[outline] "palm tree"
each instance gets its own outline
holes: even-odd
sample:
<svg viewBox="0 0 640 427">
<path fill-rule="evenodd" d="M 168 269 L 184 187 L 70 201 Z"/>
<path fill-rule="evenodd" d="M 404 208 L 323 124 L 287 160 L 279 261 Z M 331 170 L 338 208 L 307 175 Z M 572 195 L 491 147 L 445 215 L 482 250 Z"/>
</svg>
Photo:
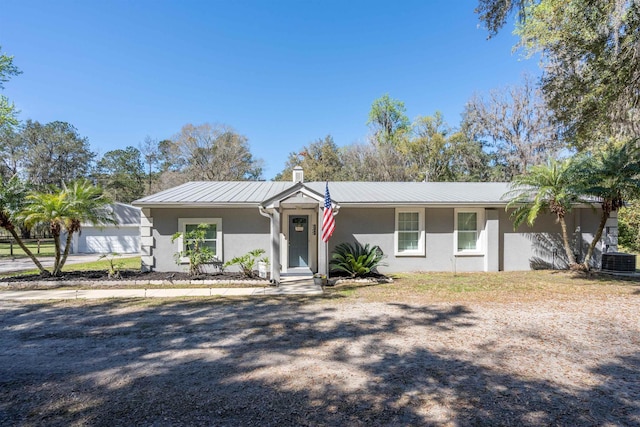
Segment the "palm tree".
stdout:
<svg viewBox="0 0 640 427">
<path fill-rule="evenodd" d="M 88 222 L 95 225 L 114 223 L 113 214 L 108 209 L 110 200 L 104 196 L 101 189 L 84 180 L 73 183 L 70 187 L 65 186 L 53 193 L 34 193 L 27 196 L 28 203 L 22 214 L 26 225 L 30 227 L 36 224 L 47 224 L 54 240 L 55 252 L 55 260 L 52 272 L 54 276 L 60 275 L 61 270 L 65 263 L 70 249 L 73 233 L 80 232 L 82 222 Z M 63 252 L 61 248 L 61 237 L 66 232 L 66 243 Z"/>
<path fill-rule="evenodd" d="M 112 201 L 108 197 L 104 195 L 101 188 L 93 185 L 89 181 L 83 180 L 74 182 L 69 188 L 63 184 L 63 192 L 71 206 L 69 215 L 65 224 L 67 235 L 65 247 L 60 264 L 60 269 L 64 266 L 70 249 L 73 233 L 80 232 L 82 223 L 89 223 L 94 226 L 99 225 L 116 224 L 113 211 L 109 207 Z"/>
<path fill-rule="evenodd" d="M 583 263 L 585 268 L 589 270 L 589 262 L 594 253 L 595 247 L 600 240 L 607 221 L 611 213 L 616 211 L 623 206 L 627 200 L 640 196 L 640 151 L 633 140 L 622 144 L 610 144 L 597 152 L 585 154 L 577 159 L 577 166 L 578 180 L 583 186 L 582 193 L 595 197 L 602 206 L 601 218 L 595 235 L 589 247 Z"/>
<path fill-rule="evenodd" d="M 570 267 L 577 265 L 576 259 L 570 243 L 565 218 L 575 203 L 590 203 L 585 199 L 581 197 L 575 184 L 574 168 L 571 159 L 560 161 L 553 159 L 549 159 L 546 165 L 538 165 L 531 167 L 527 173 L 515 177 L 511 185 L 511 190 L 503 196 L 509 199 L 506 209 L 515 208 L 511 214 L 514 224 L 514 229 L 525 222 L 532 227 L 540 213 L 549 212 L 556 216 L 556 220 L 561 226 L 563 245 Z"/>
<path fill-rule="evenodd" d="M 28 191 L 26 185 L 17 178 L 17 175 L 6 181 L 0 179 L 0 227 L 5 229 L 12 235 L 14 239 L 22 249 L 30 258 L 38 268 L 41 275 L 48 275 L 49 273 L 42 265 L 36 257 L 24 243 L 17 230 L 16 231 L 19 213 L 24 206 L 25 199 Z"/>
</svg>

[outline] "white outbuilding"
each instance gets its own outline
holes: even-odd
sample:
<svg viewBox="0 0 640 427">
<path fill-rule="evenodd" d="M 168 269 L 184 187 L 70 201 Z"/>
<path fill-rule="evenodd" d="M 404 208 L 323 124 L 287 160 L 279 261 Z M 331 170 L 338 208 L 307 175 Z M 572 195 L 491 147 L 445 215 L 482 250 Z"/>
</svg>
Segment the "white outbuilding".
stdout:
<svg viewBox="0 0 640 427">
<path fill-rule="evenodd" d="M 140 231 L 141 209 L 130 205 L 116 202 L 110 206 L 114 213 L 116 224 L 100 226 L 94 226 L 90 224 L 82 224 L 80 233 L 74 234 L 72 241 L 71 253 L 94 253 L 101 254 L 114 253 L 125 254 L 138 253 L 140 250 Z"/>
</svg>

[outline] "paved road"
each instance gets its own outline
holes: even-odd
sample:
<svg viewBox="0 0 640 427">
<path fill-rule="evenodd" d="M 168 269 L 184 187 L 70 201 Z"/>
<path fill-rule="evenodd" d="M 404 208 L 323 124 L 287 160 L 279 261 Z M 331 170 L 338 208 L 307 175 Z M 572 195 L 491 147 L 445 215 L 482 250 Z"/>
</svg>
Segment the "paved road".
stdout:
<svg viewBox="0 0 640 427">
<path fill-rule="evenodd" d="M 9 257 L 2 257 L 0 260 L 0 274 L 5 273 L 11 273 L 36 269 L 36 267 L 30 258 L 26 257 L 13 259 Z M 65 264 L 73 264 L 96 261 L 100 258 L 101 254 L 79 254 L 75 255 L 69 255 Z M 46 267 L 51 267 L 54 263 L 54 257 L 42 257 L 37 259 Z M 118 258 L 125 258 L 139 256 L 139 254 L 126 254 Z"/>
</svg>

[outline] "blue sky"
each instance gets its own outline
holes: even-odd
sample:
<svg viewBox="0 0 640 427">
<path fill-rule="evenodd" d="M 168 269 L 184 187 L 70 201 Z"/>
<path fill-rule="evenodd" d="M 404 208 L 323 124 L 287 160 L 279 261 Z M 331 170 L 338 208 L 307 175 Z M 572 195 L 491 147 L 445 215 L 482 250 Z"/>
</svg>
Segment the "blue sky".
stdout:
<svg viewBox="0 0 640 427">
<path fill-rule="evenodd" d="M 248 138 L 253 155 L 265 161 L 264 177 L 270 179 L 282 169 L 289 153 L 331 133 L 338 146 L 367 141 L 366 121 L 372 101 L 386 93 L 405 103 L 410 119 L 440 110 L 450 125 L 458 125 L 465 103 L 475 93 L 519 83 L 524 72 L 539 74 L 536 60 L 527 60 L 511 50 L 516 40 L 510 33 L 511 27 L 489 42 L 473 11 L 477 1 L 245 1 L 57 1 L 3 0 L 0 22 L 0 45 L 24 73 L 6 83 L 4 93 L 21 110 L 20 118 L 47 122 L 57 120 L 71 122 L 98 153 L 141 143 L 147 135 L 159 139 L 171 138 L 185 123 L 226 123 Z"/>
</svg>

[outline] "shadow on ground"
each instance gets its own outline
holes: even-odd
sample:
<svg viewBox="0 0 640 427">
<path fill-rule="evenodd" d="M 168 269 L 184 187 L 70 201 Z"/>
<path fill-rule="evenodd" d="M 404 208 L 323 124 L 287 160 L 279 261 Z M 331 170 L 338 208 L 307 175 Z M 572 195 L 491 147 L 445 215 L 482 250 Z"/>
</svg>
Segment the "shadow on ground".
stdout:
<svg viewBox="0 0 640 427">
<path fill-rule="evenodd" d="M 8 305 L 0 309 L 0 425 L 257 425 L 261 426 L 312 425 L 425 425 L 450 423 L 454 425 L 638 425 L 640 421 L 640 354 L 620 358 L 616 363 L 599 366 L 607 382 L 582 390 L 566 390 L 548 382 L 516 377 L 482 364 L 466 361 L 445 350 L 434 353 L 413 344 L 405 348 L 389 344 L 389 338 L 415 330 L 429 340 L 429 334 L 444 330 L 455 331 L 474 326 L 479 320 L 466 307 L 393 305 L 392 310 L 382 314 L 364 307 L 359 317 L 349 316 L 342 305 L 303 299 L 256 299 L 248 301 L 165 302 L 149 305 L 134 301 L 114 301 L 67 306 L 63 304 Z"/>
</svg>

